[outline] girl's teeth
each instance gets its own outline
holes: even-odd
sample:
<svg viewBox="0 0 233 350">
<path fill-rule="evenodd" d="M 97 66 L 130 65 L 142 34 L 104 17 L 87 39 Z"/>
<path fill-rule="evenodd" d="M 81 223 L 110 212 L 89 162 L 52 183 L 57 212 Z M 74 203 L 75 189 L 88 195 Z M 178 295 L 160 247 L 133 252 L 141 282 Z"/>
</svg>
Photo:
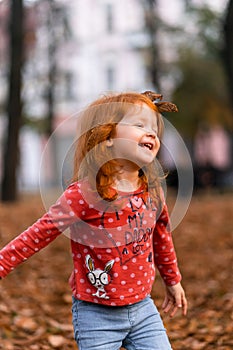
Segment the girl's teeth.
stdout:
<svg viewBox="0 0 233 350">
<path fill-rule="evenodd" d="M 141 144 L 143 143 L 139 144 L 141 147 L 145 147 L 149 149 L 150 151 L 152 148 L 153 147 L 149 144 Z"/>
</svg>

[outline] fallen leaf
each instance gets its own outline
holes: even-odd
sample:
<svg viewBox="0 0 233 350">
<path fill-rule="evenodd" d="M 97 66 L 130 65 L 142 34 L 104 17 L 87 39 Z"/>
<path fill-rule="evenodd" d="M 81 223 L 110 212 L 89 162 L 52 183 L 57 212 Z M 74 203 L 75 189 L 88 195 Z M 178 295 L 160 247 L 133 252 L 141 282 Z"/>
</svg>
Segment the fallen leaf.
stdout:
<svg viewBox="0 0 233 350">
<path fill-rule="evenodd" d="M 50 335 L 48 338 L 48 340 L 52 347 L 53 346 L 55 348 L 57 348 L 63 345 L 66 341 L 66 340 L 63 336 L 57 335 Z"/>
<path fill-rule="evenodd" d="M 24 316 L 16 316 L 14 319 L 14 324 L 18 327 L 25 329 L 25 330 L 34 331 L 38 328 L 38 326 L 37 324 L 32 318 Z"/>
<path fill-rule="evenodd" d="M 73 326 L 70 324 L 64 324 L 60 323 L 55 320 L 51 319 L 48 319 L 48 321 L 51 326 L 60 330 L 67 331 L 73 331 Z"/>
</svg>

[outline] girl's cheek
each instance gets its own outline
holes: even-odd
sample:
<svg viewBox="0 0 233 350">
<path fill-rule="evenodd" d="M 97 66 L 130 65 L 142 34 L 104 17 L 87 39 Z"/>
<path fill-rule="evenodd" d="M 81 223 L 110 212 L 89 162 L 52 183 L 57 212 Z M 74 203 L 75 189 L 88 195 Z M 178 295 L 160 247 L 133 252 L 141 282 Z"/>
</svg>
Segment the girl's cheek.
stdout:
<svg viewBox="0 0 233 350">
<path fill-rule="evenodd" d="M 156 147 L 156 157 L 157 155 L 157 154 L 159 150 L 161 145 L 160 142 L 157 142 Z"/>
</svg>

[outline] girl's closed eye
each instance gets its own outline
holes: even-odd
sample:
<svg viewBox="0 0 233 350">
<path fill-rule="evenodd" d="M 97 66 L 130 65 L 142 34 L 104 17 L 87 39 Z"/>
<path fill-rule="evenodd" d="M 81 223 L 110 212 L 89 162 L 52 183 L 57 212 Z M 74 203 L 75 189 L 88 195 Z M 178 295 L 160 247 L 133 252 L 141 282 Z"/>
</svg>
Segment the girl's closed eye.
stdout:
<svg viewBox="0 0 233 350">
<path fill-rule="evenodd" d="M 136 123 L 135 126 L 142 128 L 144 128 L 144 124 L 142 123 Z"/>
<path fill-rule="evenodd" d="M 140 128 L 145 128 L 146 129 L 145 125 L 142 123 L 137 123 L 133 125 Z M 155 129 L 153 128 L 152 130 L 155 135 L 158 136 L 158 132 L 157 128 Z"/>
</svg>

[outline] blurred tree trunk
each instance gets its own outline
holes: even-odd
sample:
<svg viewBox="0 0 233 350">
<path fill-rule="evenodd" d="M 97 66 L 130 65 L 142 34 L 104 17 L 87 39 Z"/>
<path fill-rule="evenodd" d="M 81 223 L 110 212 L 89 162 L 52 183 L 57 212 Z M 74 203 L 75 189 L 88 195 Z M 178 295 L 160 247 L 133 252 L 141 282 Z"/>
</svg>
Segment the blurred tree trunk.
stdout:
<svg viewBox="0 0 233 350">
<path fill-rule="evenodd" d="M 51 163 L 50 165 L 54 174 L 58 174 L 57 163 L 56 138 L 55 136 L 52 136 L 54 130 L 55 110 L 55 93 L 57 74 L 57 67 L 56 58 L 57 48 L 58 44 L 56 34 L 56 26 L 58 19 L 56 15 L 56 4 L 54 0 L 47 0 L 48 6 L 47 31 L 48 39 L 49 43 L 48 50 L 48 63 L 49 67 L 48 74 L 48 86 L 46 95 L 47 103 L 47 119 L 46 128 L 45 132 L 48 139 L 50 138 Z M 57 176 L 54 176 L 51 180 L 50 185 L 55 186 L 57 183 Z"/>
<path fill-rule="evenodd" d="M 159 58 L 158 37 L 159 19 L 157 15 L 158 11 L 157 10 L 157 0 L 146 0 L 143 2 L 145 17 L 145 23 L 147 34 L 148 32 L 150 42 L 149 47 L 149 56 L 147 66 L 148 64 L 148 70 L 150 79 L 153 86 L 156 91 L 160 93 L 159 70 Z"/>
<path fill-rule="evenodd" d="M 57 18 L 56 17 L 56 5 L 54 0 L 47 0 L 48 7 L 47 30 L 49 40 L 48 53 L 48 63 L 49 65 L 48 78 L 47 101 L 48 111 L 47 118 L 47 122 L 46 133 L 49 138 L 53 131 L 53 124 L 55 112 L 55 91 L 56 79 L 57 69 L 56 58 L 57 44 L 57 40 L 55 32 L 55 26 Z"/>
<path fill-rule="evenodd" d="M 223 52 L 223 57 L 227 75 L 230 94 L 230 99 L 233 106 L 233 0 L 230 0 L 228 4 L 226 15 L 224 23 L 224 28 L 225 46 Z"/>
<path fill-rule="evenodd" d="M 3 201 L 13 201 L 17 199 L 17 170 L 19 158 L 19 132 L 21 124 L 21 112 L 22 108 L 21 101 L 21 74 L 23 62 L 23 0 L 11 0 L 11 10 L 9 31 L 10 33 L 10 62 L 9 75 L 8 98 L 7 108 L 8 122 L 8 126 L 4 149 L 4 164 L 2 185 L 1 192 L 1 197 Z"/>
<path fill-rule="evenodd" d="M 48 61 L 48 85 L 46 93 L 47 106 L 47 110 L 46 131 L 45 129 L 46 137 L 49 139 L 51 156 L 50 166 L 54 175 L 50 182 L 50 186 L 55 186 L 59 185 L 58 180 L 59 180 L 57 175 L 60 170 L 58 167 L 59 162 L 58 158 L 57 143 L 57 139 L 55 134 L 53 134 L 54 130 L 54 124 L 56 116 L 56 87 L 60 72 L 58 67 L 57 58 L 57 53 L 61 44 L 64 43 L 63 39 L 63 25 L 64 5 L 60 4 L 54 0 L 46 0 L 47 4 L 48 14 L 47 12 L 46 28 L 48 39 L 47 57 Z"/>
</svg>

